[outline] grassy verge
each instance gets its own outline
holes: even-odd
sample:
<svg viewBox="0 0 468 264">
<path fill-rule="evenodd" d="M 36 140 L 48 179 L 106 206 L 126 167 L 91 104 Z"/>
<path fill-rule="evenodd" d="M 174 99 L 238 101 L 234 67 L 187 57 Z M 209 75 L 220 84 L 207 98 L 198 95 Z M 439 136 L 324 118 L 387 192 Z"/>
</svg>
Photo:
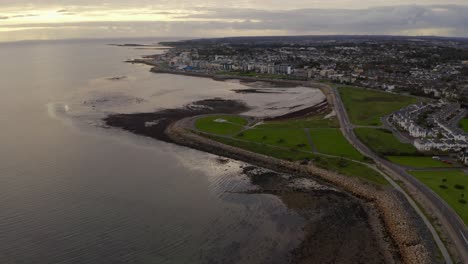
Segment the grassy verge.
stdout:
<svg viewBox="0 0 468 264">
<path fill-rule="evenodd" d="M 464 118 L 466 119 L 462 119 L 460 122 L 460 125 L 463 130 L 468 133 L 468 118 Z"/>
<path fill-rule="evenodd" d="M 326 154 L 345 157 L 357 160 L 363 160 L 364 158 L 344 137 L 339 129 L 329 127 L 336 125 L 335 121 L 324 120 L 323 116 L 294 120 L 268 122 L 251 129 L 240 132 L 247 121 L 239 117 L 219 115 L 201 118 L 196 121 L 196 129 L 212 135 L 200 134 L 222 143 L 268 156 L 290 161 L 295 161 L 310 160 L 318 167 L 352 177 L 357 177 L 366 181 L 380 185 L 385 185 L 389 183 L 376 171 L 363 164 L 347 160 L 337 157 L 329 157 L 311 152 L 311 147 L 308 140 L 305 128 L 310 128 L 311 136 L 313 142 L 319 152 Z M 214 122 L 218 119 L 223 119 L 229 122 Z"/>
<path fill-rule="evenodd" d="M 268 121 L 261 125 L 257 126 L 257 128 L 337 128 L 340 126 L 337 118 L 333 117 L 325 119 L 323 115 L 318 115 L 320 116 L 315 116 L 302 119 L 296 119 L 281 121 Z"/>
<path fill-rule="evenodd" d="M 227 145 L 229 145 L 251 151 L 257 153 L 285 160 L 292 161 L 310 160 L 317 166 L 321 168 L 339 173 L 346 176 L 355 177 L 359 178 L 365 181 L 379 185 L 388 185 L 389 183 L 376 171 L 363 164 L 349 161 L 343 159 L 326 157 L 302 151 L 295 148 L 282 148 L 254 142 L 246 142 L 232 138 L 228 138 L 209 135 L 202 135 Z"/>
<path fill-rule="evenodd" d="M 246 119 L 242 118 L 243 117 L 235 116 L 218 115 L 216 116 L 210 116 L 201 118 L 196 120 L 195 126 L 198 130 L 209 133 L 213 133 L 221 135 L 235 134 L 241 131 L 244 127 L 248 123 Z"/>
<path fill-rule="evenodd" d="M 313 143 L 316 147 L 318 152 L 337 156 L 341 156 L 349 158 L 356 160 L 363 160 L 364 158 L 345 138 L 342 133 L 339 129 L 328 129 L 311 129 L 310 132 Z"/>
<path fill-rule="evenodd" d="M 397 164 L 405 166 L 407 166 L 415 168 L 426 168 L 447 167 L 452 167 L 452 165 L 444 163 L 444 162 L 437 160 L 430 158 L 432 157 L 416 156 L 387 156 L 386 158 L 390 161 Z"/>
<path fill-rule="evenodd" d="M 413 145 L 409 144 L 402 143 L 395 138 L 391 131 L 383 129 L 365 128 L 355 128 L 354 131 L 359 139 L 370 148 L 375 152 L 381 155 L 386 156 L 401 156 L 399 155 L 411 156 L 412 155 L 417 156 L 419 153 Z"/>
<path fill-rule="evenodd" d="M 411 171 L 410 173 L 430 188 L 449 204 L 458 214 L 466 225 L 468 222 L 468 200 L 466 188 L 468 188 L 468 175 L 461 170 L 446 170 L 444 171 Z"/>
<path fill-rule="evenodd" d="M 406 106 L 417 102 L 416 98 L 406 96 L 371 90 L 345 86 L 347 87 L 340 87 L 339 90 L 341 97 L 352 123 L 358 125 L 381 125 L 380 118 Z"/>
<path fill-rule="evenodd" d="M 306 132 L 302 129 L 289 129 L 285 128 L 275 129 L 262 129 L 255 128 L 243 132 L 236 135 L 236 138 L 265 144 L 291 148 L 298 148 L 308 150 L 310 150 L 310 146 L 308 142 Z"/>
</svg>

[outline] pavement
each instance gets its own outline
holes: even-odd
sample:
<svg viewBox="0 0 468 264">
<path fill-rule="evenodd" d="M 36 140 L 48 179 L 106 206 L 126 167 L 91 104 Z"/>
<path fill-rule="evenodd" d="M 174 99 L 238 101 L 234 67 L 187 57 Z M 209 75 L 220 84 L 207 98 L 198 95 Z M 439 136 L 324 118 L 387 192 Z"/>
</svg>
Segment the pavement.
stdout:
<svg viewBox="0 0 468 264">
<path fill-rule="evenodd" d="M 357 138 L 353 129 L 354 127 L 350 121 L 337 88 L 331 88 L 333 104 L 339 120 L 344 135 L 352 145 L 364 155 L 373 159 L 378 167 L 393 177 L 391 183 L 396 184 L 393 180 L 397 179 L 414 187 L 419 195 L 426 199 L 429 203 L 441 224 L 442 224 L 458 252 L 463 263 L 468 263 L 468 231 L 466 226 L 463 221 L 449 205 L 429 188 L 408 173 L 406 169 L 388 161 L 380 157 L 372 151 Z M 412 206 L 424 221 L 431 232 L 438 247 L 446 263 L 453 263 L 447 249 L 436 231 L 428 219 L 421 211 L 409 195 L 402 188 L 396 188 L 406 196 Z"/>
</svg>

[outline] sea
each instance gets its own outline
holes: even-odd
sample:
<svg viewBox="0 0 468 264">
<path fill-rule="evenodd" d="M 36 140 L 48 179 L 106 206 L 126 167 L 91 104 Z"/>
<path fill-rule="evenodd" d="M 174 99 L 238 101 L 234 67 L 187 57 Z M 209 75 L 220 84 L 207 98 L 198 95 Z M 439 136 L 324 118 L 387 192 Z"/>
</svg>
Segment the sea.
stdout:
<svg viewBox="0 0 468 264">
<path fill-rule="evenodd" d="M 219 82 L 210 79 L 151 73 L 149 66 L 127 63 L 123 61 L 162 52 L 156 49 L 112 46 L 107 44 L 142 43 L 156 43 L 163 39 L 81 40 L 0 43 L 0 263 L 100 263 L 285 263 L 292 249 L 297 248 L 303 238 L 304 219 L 294 211 L 287 208 L 278 197 L 268 194 L 244 193 L 255 188 L 241 171 L 247 164 L 232 160 L 220 162 L 217 156 L 106 127 L 102 123 L 101 119 L 110 113 L 132 113 L 179 107 L 196 100 L 234 95 L 232 90 L 246 88 L 243 84 L 236 82 Z"/>
</svg>

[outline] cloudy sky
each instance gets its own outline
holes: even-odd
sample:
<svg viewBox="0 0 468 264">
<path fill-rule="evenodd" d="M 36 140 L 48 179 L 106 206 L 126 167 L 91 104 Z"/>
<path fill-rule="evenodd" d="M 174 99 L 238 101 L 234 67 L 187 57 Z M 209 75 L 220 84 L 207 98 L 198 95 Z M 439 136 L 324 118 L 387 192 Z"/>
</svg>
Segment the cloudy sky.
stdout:
<svg viewBox="0 0 468 264">
<path fill-rule="evenodd" d="M 35 39 L 100 38 L 127 37 L 209 37 L 263 35 L 349 34 L 431 35 L 468 37 L 468 0 L 399 0 L 393 1 L 379 0 L 219 0 L 117 0 L 100 2 L 93 0 L 0 0 L 0 41 L 11 41 Z"/>
</svg>

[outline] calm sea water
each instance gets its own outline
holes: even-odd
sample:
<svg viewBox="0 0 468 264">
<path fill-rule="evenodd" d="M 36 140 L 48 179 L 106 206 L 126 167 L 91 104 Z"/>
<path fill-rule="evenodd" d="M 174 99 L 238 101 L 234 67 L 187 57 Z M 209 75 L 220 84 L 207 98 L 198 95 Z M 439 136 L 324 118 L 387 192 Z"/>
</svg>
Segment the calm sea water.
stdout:
<svg viewBox="0 0 468 264">
<path fill-rule="evenodd" d="M 99 128 L 99 118 L 110 112 L 125 112 L 144 111 L 177 106 L 199 99 L 230 94 L 230 89 L 242 86 L 237 83 L 223 83 L 205 79 L 152 74 L 147 66 L 126 64 L 123 60 L 158 51 L 106 46 L 110 41 L 68 41 L 13 44 L 0 44 L 0 189 L 0 263 L 282 263 L 288 251 L 300 242 L 303 219 L 288 209 L 274 196 L 237 194 L 232 192 L 254 188 L 240 172 L 243 164 L 232 161 L 227 164 L 219 164 L 215 156 L 114 130 Z M 116 76 L 126 76 L 121 81 L 108 80 Z"/>
</svg>

